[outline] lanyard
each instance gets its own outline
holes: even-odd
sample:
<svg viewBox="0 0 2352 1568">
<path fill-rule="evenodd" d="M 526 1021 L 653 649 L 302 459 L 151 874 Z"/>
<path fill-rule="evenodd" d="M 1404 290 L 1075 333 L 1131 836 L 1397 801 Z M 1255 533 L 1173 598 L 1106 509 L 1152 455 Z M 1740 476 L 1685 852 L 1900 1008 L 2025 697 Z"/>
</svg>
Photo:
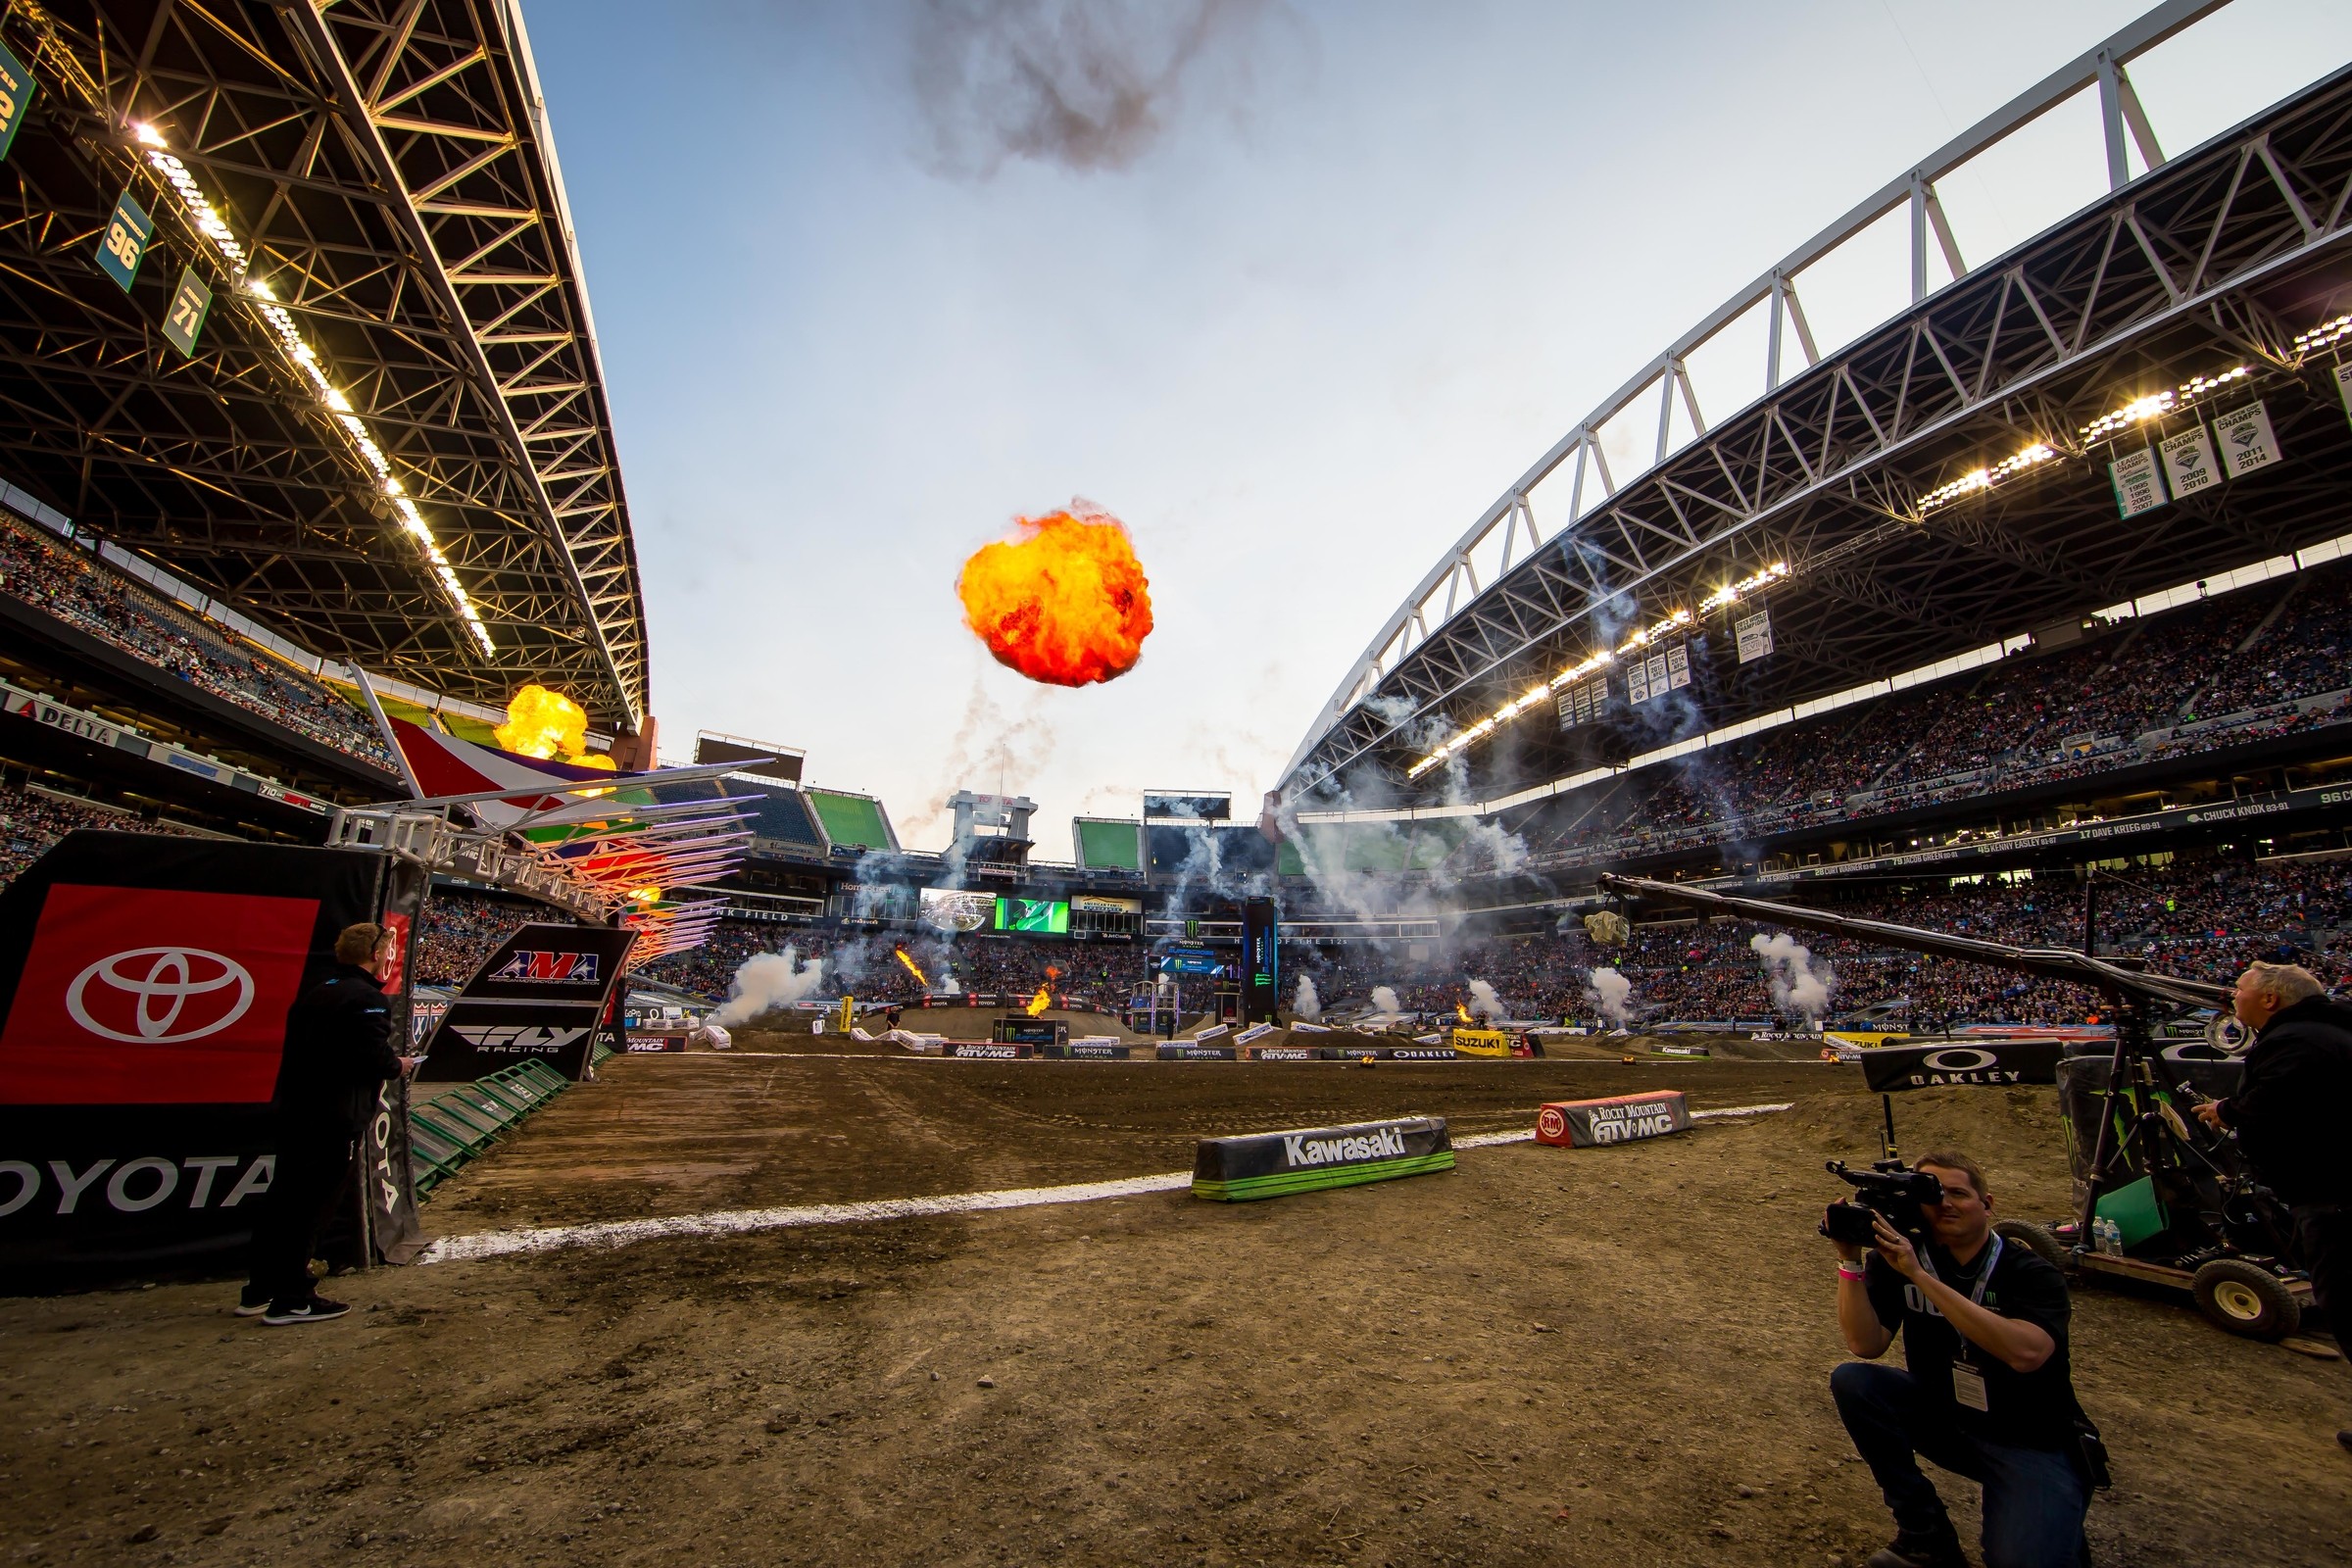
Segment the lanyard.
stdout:
<svg viewBox="0 0 2352 1568">
<path fill-rule="evenodd" d="M 1970 1294 L 1972 1304 L 1981 1306 L 2001 1254 L 2002 1239 L 1995 1234 L 1991 1239 L 1976 1276 Z M 1954 1328 L 1953 1333 L 1959 1342 L 1954 1358 L 1965 1363 L 1971 1362 L 1972 1344 Z M 1931 1258 L 1922 1253 L 1920 1258 L 1931 1276 L 1941 1280 Z"/>
</svg>

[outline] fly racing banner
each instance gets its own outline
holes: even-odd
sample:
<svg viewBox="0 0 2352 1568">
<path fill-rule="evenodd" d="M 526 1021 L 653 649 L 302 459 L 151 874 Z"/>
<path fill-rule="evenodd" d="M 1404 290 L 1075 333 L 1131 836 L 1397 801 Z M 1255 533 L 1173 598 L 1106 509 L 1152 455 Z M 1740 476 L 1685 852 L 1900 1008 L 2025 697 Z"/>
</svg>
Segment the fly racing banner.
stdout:
<svg viewBox="0 0 2352 1568">
<path fill-rule="evenodd" d="M 587 1077 L 598 1026 L 606 1015 L 635 933 L 624 928 L 531 923 L 522 926 L 507 939 L 463 988 L 431 1035 L 419 1080 L 437 1082 L 471 1081 L 522 1062 L 538 1059 L 572 1082 Z"/>
<path fill-rule="evenodd" d="M 1263 1199 L 1451 1169 L 1456 1161 L 1445 1119 L 1417 1117 L 1337 1127 L 1206 1140 L 1198 1145 L 1193 1189 L 1195 1197 L 1227 1201 Z"/>
<path fill-rule="evenodd" d="M 0 1269 L 33 1289 L 53 1288 L 74 1275 L 224 1259 L 243 1250 L 273 1173 L 276 1126 L 270 1107 L 294 1001 L 334 967 L 333 941 L 344 926 L 377 918 L 390 860 L 382 852 L 247 844 L 83 830 L 72 833 L 0 893 Z M 334 1261 L 368 1262 L 367 1237 L 405 1205 L 413 1229 L 404 1146 L 383 1176 L 397 1190 L 388 1211 L 353 1204 Z"/>
<path fill-rule="evenodd" d="M 2026 1039 L 1913 1046 L 1881 1046 L 1861 1053 L 1867 1088 L 1874 1093 L 1960 1085 L 1996 1086 L 2056 1083 L 2057 1064 L 2064 1049 L 2059 1041 L 2046 1039 Z"/>
<path fill-rule="evenodd" d="M 1684 1094 L 1679 1091 L 1659 1091 L 1620 1097 L 1544 1103 L 1538 1112 L 1536 1142 L 1556 1147 L 1585 1148 L 1627 1143 L 1688 1131 L 1690 1122 Z"/>
</svg>

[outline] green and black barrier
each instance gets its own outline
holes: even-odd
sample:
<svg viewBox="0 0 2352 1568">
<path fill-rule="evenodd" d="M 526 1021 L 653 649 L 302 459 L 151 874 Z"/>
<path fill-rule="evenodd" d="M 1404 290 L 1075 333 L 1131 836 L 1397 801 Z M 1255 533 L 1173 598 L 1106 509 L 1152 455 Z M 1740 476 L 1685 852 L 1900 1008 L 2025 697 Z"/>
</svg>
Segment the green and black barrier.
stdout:
<svg viewBox="0 0 2352 1568">
<path fill-rule="evenodd" d="M 408 1116 L 409 1147 L 416 1191 L 421 1196 L 499 1142 L 520 1122 L 569 1087 L 571 1082 L 544 1061 L 531 1058 L 438 1095 L 431 1101 L 410 1104 Z"/>
<path fill-rule="evenodd" d="M 1339 1127 L 1205 1140 L 1198 1146 L 1193 1190 L 1196 1197 L 1226 1201 L 1257 1200 L 1451 1169 L 1455 1162 L 1446 1123 L 1443 1118 L 1415 1117 Z"/>
</svg>

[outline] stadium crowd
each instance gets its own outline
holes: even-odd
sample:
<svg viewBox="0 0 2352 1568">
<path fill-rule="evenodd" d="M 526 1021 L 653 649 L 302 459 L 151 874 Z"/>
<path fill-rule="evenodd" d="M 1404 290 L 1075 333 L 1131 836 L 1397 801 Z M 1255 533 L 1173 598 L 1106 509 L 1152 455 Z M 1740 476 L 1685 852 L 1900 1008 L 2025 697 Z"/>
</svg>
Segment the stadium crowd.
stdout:
<svg viewBox="0 0 2352 1568">
<path fill-rule="evenodd" d="M 147 820 L 118 808 L 69 800 L 54 794 L 10 786 L 0 786 L 0 888 L 5 886 L 67 834 L 76 828 L 125 830 L 186 836 L 189 830 L 169 822 Z"/>
<path fill-rule="evenodd" d="M 2336 565 L 2196 604 L 2048 658 L 2013 659 L 1934 687 L 1904 692 L 1640 772 L 1555 801 L 1520 829 L 1539 868 L 1591 862 L 1784 832 L 2051 782 L 2279 735 L 2352 718 L 2345 699 L 2305 713 L 2290 705 L 2352 687 L 2352 567 Z"/>
<path fill-rule="evenodd" d="M 52 543 L 12 518 L 0 523 L 0 591 L 214 695 L 258 713 L 324 745 L 391 769 L 393 760 L 369 720 L 306 675 L 265 655 L 241 649 L 224 636 L 68 546 Z"/>
</svg>

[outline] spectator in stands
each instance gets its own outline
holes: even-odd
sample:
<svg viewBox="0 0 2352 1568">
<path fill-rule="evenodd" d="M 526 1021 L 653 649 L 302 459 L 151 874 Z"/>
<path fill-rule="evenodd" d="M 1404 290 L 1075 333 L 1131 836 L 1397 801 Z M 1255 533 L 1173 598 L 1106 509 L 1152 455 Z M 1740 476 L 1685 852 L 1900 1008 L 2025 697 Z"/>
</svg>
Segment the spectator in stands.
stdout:
<svg viewBox="0 0 2352 1568">
<path fill-rule="evenodd" d="M 354 1180 L 356 1147 L 380 1084 L 415 1067 L 417 1057 L 400 1055 L 392 1045 L 389 1002 L 381 988 L 395 961 L 396 934 L 371 922 L 348 926 L 336 937 L 334 969 L 296 1001 L 286 1023 L 286 1047 L 272 1102 L 276 1147 L 274 1168 L 253 1240 L 251 1276 L 240 1300 L 238 1315 L 261 1315 L 266 1325 L 282 1326 L 323 1321 L 345 1314 L 350 1308 L 316 1294 L 309 1267 L 320 1228 Z"/>
</svg>

